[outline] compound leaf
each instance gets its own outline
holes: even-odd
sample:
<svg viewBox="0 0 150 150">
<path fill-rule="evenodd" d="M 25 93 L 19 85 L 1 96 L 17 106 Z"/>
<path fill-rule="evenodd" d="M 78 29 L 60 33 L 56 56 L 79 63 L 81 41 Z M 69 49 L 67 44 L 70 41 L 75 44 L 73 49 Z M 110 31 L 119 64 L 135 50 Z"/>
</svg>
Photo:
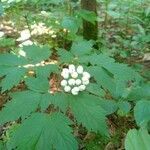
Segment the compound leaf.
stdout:
<svg viewBox="0 0 150 150">
<path fill-rule="evenodd" d="M 17 92 L 13 94 L 12 95 L 12 100 L 7 103 L 6 104 L 2 110 L 0 112 L 0 124 L 7 123 L 5 122 L 13 121 L 17 119 L 19 119 L 19 117 L 24 118 L 30 114 L 30 113 L 35 111 L 38 107 L 39 101 L 40 103 L 41 96 L 40 94 L 31 92 L 32 91 L 25 91 L 23 92 Z"/>
<path fill-rule="evenodd" d="M 43 93 L 47 93 L 49 89 L 49 83 L 47 78 L 39 77 L 36 78 L 32 77 L 31 78 L 27 78 L 26 81 L 25 79 L 27 87 L 31 90 L 37 92 Z"/>
<path fill-rule="evenodd" d="M 85 55 L 86 54 L 90 54 L 92 50 L 93 44 L 93 42 L 92 41 L 88 41 L 84 40 L 82 41 L 75 41 L 72 46 L 71 48 L 71 52 L 76 55 L 79 56 Z"/>
<path fill-rule="evenodd" d="M 25 58 L 28 59 L 29 62 L 32 63 L 39 63 L 44 60 L 48 59 L 51 55 L 51 53 L 50 49 L 46 46 L 40 47 L 41 46 L 32 45 L 31 46 L 27 46 L 23 47 L 23 51 L 25 52 Z"/>
<path fill-rule="evenodd" d="M 99 99 L 95 96 L 86 93 L 82 93 L 77 97 L 78 98 L 74 97 L 71 99 L 70 100 L 71 105 L 71 109 L 76 119 L 79 124 L 81 123 L 84 126 L 90 131 L 100 132 L 102 134 L 108 136 L 108 132 L 106 123 L 106 119 L 105 117 L 106 113 L 102 107 L 100 106 Z"/>
<path fill-rule="evenodd" d="M 52 113 L 51 115 L 47 114 L 40 113 L 36 113 L 22 123 L 14 133 L 10 141 L 9 145 L 13 148 L 17 147 L 18 150 L 32 149 L 37 150 L 42 150 L 40 149 L 49 150 L 54 150 L 52 149 L 60 150 L 64 149 L 65 150 L 77 150 L 78 146 L 76 141 L 72 134 L 72 129 L 68 126 L 72 124 L 71 123 L 70 120 L 60 113 Z"/>
<path fill-rule="evenodd" d="M 2 88 L 2 92 L 7 91 L 5 90 L 10 90 L 11 88 L 19 83 L 21 79 L 23 79 L 24 76 L 26 72 L 26 69 L 24 68 L 16 68 L 18 67 L 11 69 L 10 70 L 6 76 L 2 81 L 0 84 L 0 85 Z"/>
</svg>

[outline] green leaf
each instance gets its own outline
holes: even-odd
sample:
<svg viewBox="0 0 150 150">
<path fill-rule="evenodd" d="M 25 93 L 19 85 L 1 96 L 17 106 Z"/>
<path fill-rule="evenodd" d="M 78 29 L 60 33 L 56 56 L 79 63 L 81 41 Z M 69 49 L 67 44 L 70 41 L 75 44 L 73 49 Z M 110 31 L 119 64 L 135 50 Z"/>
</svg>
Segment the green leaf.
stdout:
<svg viewBox="0 0 150 150">
<path fill-rule="evenodd" d="M 92 41 L 88 41 L 82 40 L 84 41 L 76 41 L 72 44 L 71 51 L 72 53 L 78 56 L 81 56 L 86 54 L 90 54 L 92 50 L 93 44 L 93 42 Z"/>
<path fill-rule="evenodd" d="M 109 115 L 113 113 L 117 110 L 118 107 L 116 102 L 112 100 L 102 99 L 101 99 L 100 103 L 101 107 L 105 110 L 107 116 L 108 115 Z"/>
<path fill-rule="evenodd" d="M 23 47 L 23 51 L 25 52 L 25 58 L 31 63 L 39 63 L 44 60 L 48 59 L 51 55 L 51 51 L 50 51 L 49 47 L 45 46 L 41 47 L 34 45 L 30 46 L 27 46 Z"/>
<path fill-rule="evenodd" d="M 78 124 L 82 124 L 84 126 L 90 131 L 100 132 L 103 136 L 104 135 L 108 136 L 108 132 L 106 123 L 106 119 L 105 117 L 106 113 L 102 107 L 100 106 L 99 99 L 96 97 L 87 93 L 82 93 L 77 97 L 75 96 L 70 99 L 71 107 L 71 109 L 78 123 Z"/>
<path fill-rule="evenodd" d="M 14 149 L 15 147 L 19 147 L 16 149 L 21 150 L 30 149 L 39 150 L 43 149 L 46 150 L 50 150 L 54 149 L 59 150 L 77 150 L 78 148 L 77 143 L 75 139 L 72 134 L 72 129 L 68 126 L 72 124 L 71 123 L 65 116 L 60 113 L 53 113 L 50 115 L 48 114 L 36 113 L 22 123 L 17 129 L 10 140 L 9 144 L 11 147 L 9 148 Z"/>
<path fill-rule="evenodd" d="M 108 74 L 108 72 L 101 67 L 97 66 L 93 66 L 95 67 L 89 67 L 88 70 L 93 77 L 94 77 L 98 84 L 100 84 L 103 88 L 108 89 L 113 95 L 116 87 L 115 86 L 115 82 L 113 78 Z"/>
<path fill-rule="evenodd" d="M 113 59 L 103 54 L 98 54 L 100 55 L 94 54 L 88 58 L 90 63 L 93 65 L 97 65 L 97 66 L 101 67 L 101 73 L 99 70 L 98 72 L 98 67 L 96 72 L 94 73 L 98 80 L 98 76 L 95 74 L 99 74 L 99 79 L 103 77 L 103 79 L 105 78 L 105 80 L 102 82 L 105 82 L 107 83 L 102 83 L 103 84 L 102 86 L 110 91 L 113 96 L 117 98 L 124 97 L 124 98 L 128 95 L 125 93 L 128 93 L 128 82 L 131 81 L 135 83 L 133 84 L 138 84 L 141 80 L 142 82 L 142 77 L 136 72 L 131 68 L 124 64 L 115 63 Z M 109 80 L 111 79 L 114 83 L 108 82 L 108 78 Z M 108 77 L 107 82 L 106 79 Z M 91 74 L 93 72 L 92 70 Z M 100 75 L 102 75 L 102 77 L 101 77 Z M 110 88 L 109 86 L 110 84 Z M 107 73 L 104 73 L 105 72 Z"/>
<path fill-rule="evenodd" d="M 10 67 L 10 70 L 8 74 L 6 76 L 2 81 L 0 84 L 0 85 L 2 88 L 2 92 L 7 91 L 5 90 L 9 90 L 14 86 L 18 84 L 19 84 L 20 81 L 24 76 L 26 72 L 26 69 L 24 68 L 15 68 L 11 69 Z"/>
<path fill-rule="evenodd" d="M 78 20 L 74 17 L 64 17 L 61 24 L 63 28 L 67 29 L 68 30 L 71 32 L 76 33 L 78 31 L 79 27 Z"/>
<path fill-rule="evenodd" d="M 0 1 L 0 16 L 2 16 L 4 12 L 4 9 L 2 3 Z"/>
<path fill-rule="evenodd" d="M 69 104 L 71 98 L 73 98 L 68 95 L 69 94 L 63 93 L 58 93 L 54 94 L 46 93 L 44 94 L 42 94 L 42 96 L 40 104 L 41 109 L 44 110 L 51 104 L 55 105 L 54 106 L 54 108 L 58 108 L 65 113 L 69 107 Z"/>
<path fill-rule="evenodd" d="M 58 49 L 57 51 L 57 55 L 58 53 L 60 60 L 59 58 L 60 62 L 65 63 L 69 63 L 73 61 L 74 57 L 72 53 L 64 49 Z"/>
<path fill-rule="evenodd" d="M 6 75 L 7 76 L 3 79 L 2 80 L 1 84 L 2 88 L 2 92 L 6 90 L 10 90 L 13 86 L 17 85 L 21 80 L 23 80 L 26 73 L 30 67 L 28 66 L 32 66 L 33 71 L 36 67 L 37 68 L 36 64 L 38 63 L 38 64 L 47 59 L 48 59 L 51 54 L 51 52 L 48 47 L 44 46 L 43 47 L 39 47 L 34 45 L 30 46 L 28 46 L 24 47 L 25 56 L 18 56 L 12 53 L 0 54 L 0 70 L 1 68 L 0 76 L 2 76 Z M 39 73 L 41 76 L 41 72 L 44 71 L 43 75 L 45 76 L 45 79 L 47 75 L 48 77 L 48 72 L 54 70 L 54 67 L 53 69 L 48 65 L 44 67 L 40 67 L 36 70 L 39 76 Z M 43 71 L 40 71 L 41 70 Z"/>
<path fill-rule="evenodd" d="M 58 67 L 58 66 L 54 64 L 49 64 L 51 65 L 40 66 L 35 68 L 37 78 L 38 77 L 49 78 L 51 73 L 58 73 L 59 72 Z"/>
<path fill-rule="evenodd" d="M 42 94 L 41 100 L 39 105 L 41 110 L 41 111 L 45 111 L 47 109 L 50 104 L 52 104 L 53 95 L 49 93 L 44 93 L 46 94 Z"/>
<path fill-rule="evenodd" d="M 131 90 L 131 91 L 128 96 L 128 99 L 131 100 L 137 101 L 143 99 L 150 99 L 150 84 L 148 83 L 141 86 L 142 87 L 137 87 Z"/>
<path fill-rule="evenodd" d="M 150 136 L 147 131 L 148 130 L 142 129 L 141 128 L 138 132 L 136 129 L 131 129 L 133 130 L 129 130 L 129 132 L 127 134 L 125 141 L 125 149 L 128 150 L 149 150 L 150 146 Z"/>
<path fill-rule="evenodd" d="M 136 122 L 138 126 L 142 126 L 148 123 L 149 120 L 150 122 L 150 101 L 142 100 L 143 101 L 138 101 L 134 109 L 134 115 Z"/>
<path fill-rule="evenodd" d="M 119 110 L 118 111 L 119 115 L 123 116 L 128 114 L 130 112 L 131 108 L 131 106 L 129 102 L 125 101 L 120 101 L 117 103 Z"/>
<path fill-rule="evenodd" d="M 101 97 L 105 95 L 105 94 L 104 90 L 100 87 L 100 85 L 94 83 L 90 83 L 87 87 L 86 90 L 91 93 L 93 94 Z"/>
<path fill-rule="evenodd" d="M 91 54 L 93 55 L 90 55 L 89 60 L 92 65 L 98 65 L 103 66 L 105 64 L 110 64 L 115 62 L 116 61 L 112 58 L 111 58 L 108 56 L 104 54 L 97 54 L 99 55 L 95 54 Z"/>
<path fill-rule="evenodd" d="M 23 92 L 17 92 L 13 94 L 12 95 L 12 100 L 7 103 L 6 104 L 2 110 L 0 112 L 0 124 L 3 124 L 9 121 L 13 121 L 20 118 L 18 117 L 21 117 L 23 119 L 29 115 L 30 113 L 35 111 L 38 107 L 39 101 L 40 103 L 41 96 L 40 94 L 31 92 L 32 91 L 25 91 Z"/>
<path fill-rule="evenodd" d="M 78 11 L 77 15 L 83 19 L 87 21 L 93 23 L 91 24 L 95 24 L 95 21 L 97 21 L 97 16 L 94 12 L 86 10 L 85 10 L 81 9 L 83 10 Z"/>
<path fill-rule="evenodd" d="M 43 93 L 47 93 L 49 90 L 49 83 L 47 78 L 39 77 L 36 78 L 32 77 L 30 78 L 28 78 L 24 81 L 26 81 L 26 84 L 28 88 L 29 89 L 33 91 Z"/>
<path fill-rule="evenodd" d="M 0 36 L 0 47 L 3 48 L 10 48 L 15 46 L 16 44 L 15 39 L 6 37 L 2 37 L 2 39 Z"/>
<path fill-rule="evenodd" d="M 58 106 L 63 112 L 66 112 L 69 106 L 69 103 L 72 97 L 72 96 L 69 95 L 65 93 L 56 93 L 53 98 L 52 100 L 52 104 L 54 104 L 54 106 Z"/>
<path fill-rule="evenodd" d="M 18 66 L 25 65 L 27 62 L 25 58 L 20 56 L 19 58 L 18 56 L 11 53 L 6 53 L 4 54 L 0 54 L 0 67 L 1 65 L 8 66 Z"/>
</svg>

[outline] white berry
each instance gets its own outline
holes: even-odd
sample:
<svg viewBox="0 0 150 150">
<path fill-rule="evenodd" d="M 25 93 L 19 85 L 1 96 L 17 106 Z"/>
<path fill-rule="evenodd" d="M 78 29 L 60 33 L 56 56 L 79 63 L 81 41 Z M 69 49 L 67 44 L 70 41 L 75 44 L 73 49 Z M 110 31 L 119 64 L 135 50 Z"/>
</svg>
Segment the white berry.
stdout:
<svg viewBox="0 0 150 150">
<path fill-rule="evenodd" d="M 75 85 L 75 79 L 69 79 L 68 84 L 69 82 L 70 87 L 71 86 Z"/>
<path fill-rule="evenodd" d="M 66 80 L 62 80 L 61 82 L 61 86 L 66 86 L 67 85 L 67 81 Z"/>
<path fill-rule="evenodd" d="M 79 92 L 79 87 L 74 87 L 73 89 L 74 91 Z"/>
<path fill-rule="evenodd" d="M 76 85 L 80 85 L 81 84 L 81 80 L 79 79 L 76 80 Z"/>
<path fill-rule="evenodd" d="M 67 92 L 68 92 L 72 94 L 73 95 L 78 95 L 80 91 L 84 91 L 86 88 L 86 87 L 89 83 L 90 77 L 91 77 L 89 73 L 85 71 L 85 73 L 83 68 L 84 67 L 80 65 L 76 67 L 75 65 L 71 64 L 67 67 L 69 68 L 63 68 L 62 73 L 61 71 L 61 75 L 63 78 L 62 82 L 61 80 L 61 85 L 66 93 Z"/>
<path fill-rule="evenodd" d="M 77 67 L 77 73 L 82 74 L 83 72 L 83 67 L 81 65 Z"/>
<path fill-rule="evenodd" d="M 71 77 L 73 78 L 77 78 L 78 77 L 78 73 L 77 72 L 73 72 L 72 74 L 71 72 Z"/>
<path fill-rule="evenodd" d="M 69 70 L 67 68 L 63 68 L 62 72 L 65 73 L 69 73 Z"/>
<path fill-rule="evenodd" d="M 86 86 L 84 85 L 80 85 L 79 88 L 80 91 L 84 91 L 86 88 Z"/>
<path fill-rule="evenodd" d="M 84 85 L 88 85 L 89 84 L 89 80 L 85 80 L 82 82 Z"/>
<path fill-rule="evenodd" d="M 74 95 L 78 95 L 78 94 L 79 90 L 78 92 L 76 88 L 73 88 L 71 91 L 72 94 Z"/>
<path fill-rule="evenodd" d="M 85 76 L 83 76 L 82 79 L 82 81 L 86 81 L 90 79 Z"/>
<path fill-rule="evenodd" d="M 83 72 L 83 77 L 85 77 L 89 79 L 90 78 L 90 74 L 87 72 Z"/>
<path fill-rule="evenodd" d="M 62 72 L 61 75 L 64 79 L 68 79 L 69 77 L 69 73 L 66 73 Z"/>
<path fill-rule="evenodd" d="M 68 69 L 69 67 L 69 73 L 71 73 L 75 72 L 75 67 L 72 63 L 71 65 L 69 65 Z"/>
<path fill-rule="evenodd" d="M 69 86 L 65 86 L 64 89 L 65 92 L 70 92 L 71 91 L 71 87 Z"/>
</svg>

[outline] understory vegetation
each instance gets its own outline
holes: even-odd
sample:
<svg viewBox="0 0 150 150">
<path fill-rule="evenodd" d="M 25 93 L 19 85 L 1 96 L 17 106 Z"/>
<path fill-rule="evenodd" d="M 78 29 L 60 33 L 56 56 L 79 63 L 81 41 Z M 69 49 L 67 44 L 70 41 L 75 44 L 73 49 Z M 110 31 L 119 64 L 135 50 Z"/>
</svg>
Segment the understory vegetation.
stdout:
<svg viewBox="0 0 150 150">
<path fill-rule="evenodd" d="M 1 0 L 0 3 L 0 150 L 125 150 L 150 150 L 150 49 L 150 5 L 149 0 Z"/>
</svg>

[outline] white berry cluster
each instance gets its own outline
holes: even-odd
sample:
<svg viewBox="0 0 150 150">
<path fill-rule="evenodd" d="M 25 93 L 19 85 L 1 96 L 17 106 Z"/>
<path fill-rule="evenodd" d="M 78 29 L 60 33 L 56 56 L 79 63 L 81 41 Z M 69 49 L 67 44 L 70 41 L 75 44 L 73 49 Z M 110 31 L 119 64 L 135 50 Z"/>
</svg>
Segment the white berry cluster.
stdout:
<svg viewBox="0 0 150 150">
<path fill-rule="evenodd" d="M 72 64 L 70 64 L 68 68 L 63 68 L 62 72 L 61 73 L 62 78 L 63 76 L 63 80 L 61 82 L 61 86 L 63 87 L 64 91 L 69 93 L 69 92 L 73 94 L 74 95 L 79 95 L 77 94 L 81 91 L 83 91 L 87 88 L 86 87 L 89 83 L 90 75 L 89 73 L 84 71 L 82 66 L 81 65 L 77 67 L 76 67 Z"/>
</svg>

